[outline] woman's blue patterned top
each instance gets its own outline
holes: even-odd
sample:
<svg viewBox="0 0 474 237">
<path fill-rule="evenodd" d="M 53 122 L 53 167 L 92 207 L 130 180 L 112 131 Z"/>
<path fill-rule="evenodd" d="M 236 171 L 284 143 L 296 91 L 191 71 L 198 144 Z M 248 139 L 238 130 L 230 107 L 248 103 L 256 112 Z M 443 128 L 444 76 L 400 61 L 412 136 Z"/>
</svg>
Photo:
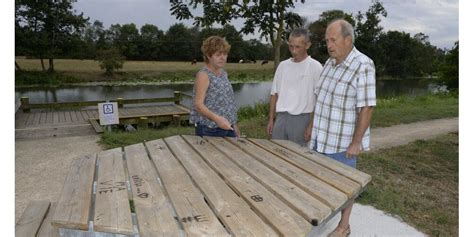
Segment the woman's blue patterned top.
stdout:
<svg viewBox="0 0 474 237">
<path fill-rule="evenodd" d="M 222 69 L 221 71 L 221 75 L 218 76 L 211 71 L 207 67 L 203 67 L 199 72 L 206 72 L 208 76 L 209 80 L 209 84 L 204 101 L 204 105 L 211 111 L 216 114 L 224 117 L 233 125 L 237 123 L 237 110 L 235 101 L 234 94 L 231 83 L 228 79 L 227 72 Z M 190 116 L 190 122 L 194 124 L 197 123 L 204 125 L 211 128 L 217 128 L 218 126 L 215 122 L 205 117 L 197 112 L 195 107 L 193 103 L 192 110 Z M 195 86 L 193 89 L 193 102 L 195 99 Z"/>
</svg>

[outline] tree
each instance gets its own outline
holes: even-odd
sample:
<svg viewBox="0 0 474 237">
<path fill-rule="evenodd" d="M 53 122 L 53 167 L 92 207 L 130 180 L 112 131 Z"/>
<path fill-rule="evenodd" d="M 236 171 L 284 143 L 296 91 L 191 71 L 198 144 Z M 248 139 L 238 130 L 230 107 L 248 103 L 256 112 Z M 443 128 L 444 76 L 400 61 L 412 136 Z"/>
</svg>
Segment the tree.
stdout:
<svg viewBox="0 0 474 237">
<path fill-rule="evenodd" d="M 181 23 L 175 24 L 170 27 L 163 38 L 165 43 L 162 50 L 167 60 L 175 60 L 188 61 L 192 60 L 193 55 L 190 53 L 194 52 L 192 43 L 195 37 L 192 31 L 185 26 Z"/>
<path fill-rule="evenodd" d="M 160 53 L 161 44 L 160 40 L 162 40 L 164 33 L 160 30 L 154 25 L 146 24 L 141 27 L 140 31 L 140 35 L 137 47 L 139 56 L 140 59 L 151 60 L 159 60 L 161 51 Z"/>
<path fill-rule="evenodd" d="M 378 69 L 377 74 L 382 75 L 387 75 L 395 77 L 403 77 L 414 76 L 413 73 L 414 65 L 410 62 L 414 55 L 413 48 L 413 42 L 409 34 L 404 32 L 394 31 L 389 31 L 386 33 L 381 34 L 379 38 L 378 43 L 381 49 L 381 54 L 384 56 L 379 59 L 378 64 Z"/>
<path fill-rule="evenodd" d="M 111 49 L 98 50 L 97 57 L 96 59 L 99 61 L 99 65 L 101 69 L 105 69 L 106 70 L 105 74 L 109 76 L 113 75 L 113 71 L 119 69 L 123 68 L 123 63 L 124 58 L 121 54 L 119 49 L 114 48 L 109 48 Z"/>
<path fill-rule="evenodd" d="M 447 89 L 452 90 L 457 90 L 459 87 L 459 41 L 456 41 L 453 48 L 447 53 L 444 64 L 440 66 L 440 76 L 439 80 L 442 84 L 447 86 Z"/>
<path fill-rule="evenodd" d="M 87 25 L 83 33 L 82 38 L 85 43 L 86 47 L 85 49 L 82 49 L 82 51 L 87 51 L 87 58 L 96 58 L 97 54 L 97 50 L 110 48 L 111 46 L 106 40 L 106 31 L 103 26 L 103 23 L 97 20 L 95 21 L 94 21 L 92 25 L 88 24 Z"/>
<path fill-rule="evenodd" d="M 387 18 L 387 13 L 381 2 L 376 0 L 370 8 L 363 14 L 359 11 L 356 17 L 355 34 L 355 44 L 358 49 L 362 52 L 367 55 L 374 60 L 378 72 L 379 66 L 380 58 L 384 56 L 381 53 L 381 49 L 377 43 L 380 37 L 383 32 L 383 28 L 380 24 L 382 16 Z"/>
<path fill-rule="evenodd" d="M 261 37 L 272 43 L 274 54 L 274 70 L 280 62 L 280 47 L 285 39 L 285 31 L 289 28 L 300 27 L 302 24 L 302 18 L 298 15 L 289 11 L 289 8 L 294 8 L 294 4 L 296 0 L 261 1 L 257 0 L 233 1 L 222 1 L 190 0 L 188 5 L 185 0 L 171 0 L 171 14 L 176 16 L 177 20 L 189 19 L 193 18 L 195 26 L 201 25 L 205 27 L 212 26 L 215 22 L 224 25 L 229 23 L 234 19 L 244 19 L 244 27 L 239 31 L 248 34 L 252 34 L 258 31 Z M 189 8 L 196 9 L 198 5 L 202 5 L 203 9 L 203 16 L 193 16 Z M 305 0 L 300 0 L 303 4 Z"/>
<path fill-rule="evenodd" d="M 32 52 L 41 59 L 42 65 L 44 70 L 43 58 L 49 58 L 49 65 L 48 72 L 54 72 L 54 58 L 66 47 L 68 47 L 68 40 L 77 35 L 84 26 L 88 22 L 89 18 L 84 18 L 83 13 L 76 15 L 72 8 L 72 4 L 76 0 L 62 1 L 49 1 L 27 0 L 16 0 L 15 3 L 16 26 L 23 28 L 25 32 L 31 36 L 29 46 Z"/>
</svg>

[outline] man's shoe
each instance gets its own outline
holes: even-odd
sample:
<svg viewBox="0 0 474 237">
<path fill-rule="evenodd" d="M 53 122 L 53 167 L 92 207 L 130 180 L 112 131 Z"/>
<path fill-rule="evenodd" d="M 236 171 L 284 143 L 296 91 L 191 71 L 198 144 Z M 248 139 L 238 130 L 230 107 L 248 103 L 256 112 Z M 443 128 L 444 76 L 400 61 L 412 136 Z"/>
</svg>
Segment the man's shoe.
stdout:
<svg viewBox="0 0 474 237">
<path fill-rule="evenodd" d="M 350 227 L 349 225 L 346 229 L 343 229 L 338 226 L 338 227 L 331 232 L 327 237 L 345 237 L 349 236 L 351 232 Z"/>
</svg>

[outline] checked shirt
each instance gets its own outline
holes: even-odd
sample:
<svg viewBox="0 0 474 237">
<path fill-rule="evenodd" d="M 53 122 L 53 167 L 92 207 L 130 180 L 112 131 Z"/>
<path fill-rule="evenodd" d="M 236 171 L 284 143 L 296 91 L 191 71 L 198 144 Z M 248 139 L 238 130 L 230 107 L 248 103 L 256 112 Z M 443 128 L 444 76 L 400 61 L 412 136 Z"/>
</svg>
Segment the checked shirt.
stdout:
<svg viewBox="0 0 474 237">
<path fill-rule="evenodd" d="M 325 64 L 321 74 L 320 81 L 315 91 L 316 99 L 312 132 L 309 148 L 312 149 L 316 146 L 316 150 L 321 153 L 331 154 L 346 151 L 352 140 L 355 130 L 359 111 L 363 106 L 376 106 L 376 94 L 375 67 L 373 61 L 354 47 L 344 61 L 335 66 L 335 59 L 329 58 Z M 361 150 L 369 150 L 370 128 L 368 128 L 363 137 Z"/>
</svg>

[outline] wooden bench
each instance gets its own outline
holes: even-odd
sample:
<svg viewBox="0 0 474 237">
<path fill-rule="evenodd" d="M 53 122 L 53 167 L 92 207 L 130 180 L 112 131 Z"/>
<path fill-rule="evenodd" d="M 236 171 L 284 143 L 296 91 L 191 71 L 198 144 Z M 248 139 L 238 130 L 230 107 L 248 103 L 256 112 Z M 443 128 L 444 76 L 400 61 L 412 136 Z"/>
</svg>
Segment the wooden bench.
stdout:
<svg viewBox="0 0 474 237">
<path fill-rule="evenodd" d="M 287 141 L 256 139 L 240 139 L 188 136 L 184 135 L 170 137 L 104 151 L 74 159 L 64 184 L 63 189 L 51 222 L 65 236 L 284 236 L 306 236 L 313 226 L 323 224 L 362 192 L 371 179 L 369 175 L 337 162 L 308 149 Z"/>
<path fill-rule="evenodd" d="M 22 215 L 16 224 L 15 229 L 15 237 L 54 237 L 59 236 L 58 230 L 51 225 L 51 219 L 55 209 L 56 203 L 50 204 L 49 201 L 33 201 L 28 204 Z"/>
</svg>

